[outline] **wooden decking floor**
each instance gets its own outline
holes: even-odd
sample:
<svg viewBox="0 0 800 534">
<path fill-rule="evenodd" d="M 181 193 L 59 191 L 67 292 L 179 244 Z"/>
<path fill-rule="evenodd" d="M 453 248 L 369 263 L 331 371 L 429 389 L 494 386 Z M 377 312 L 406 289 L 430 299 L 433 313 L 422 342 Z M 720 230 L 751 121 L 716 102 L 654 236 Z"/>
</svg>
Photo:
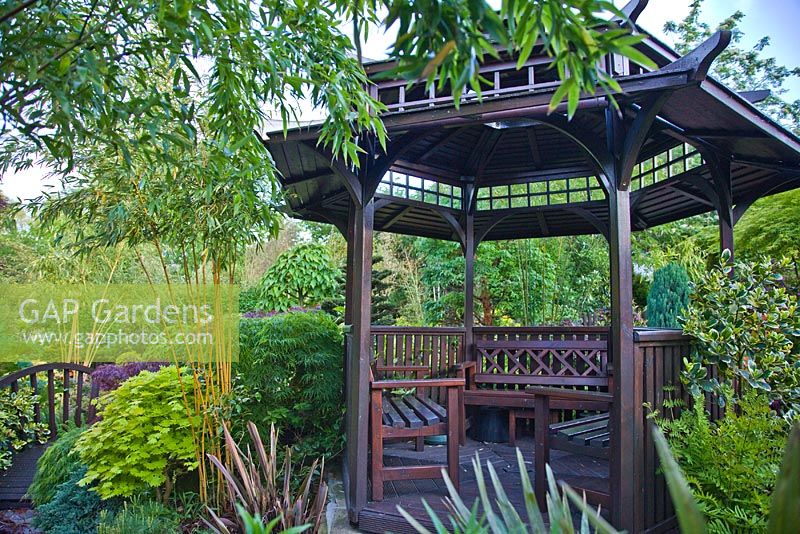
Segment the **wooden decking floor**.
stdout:
<svg viewBox="0 0 800 534">
<path fill-rule="evenodd" d="M 30 503 L 24 498 L 33 479 L 37 461 L 49 444 L 37 444 L 31 445 L 13 455 L 11 468 L 0 472 L 0 509 L 16 508 L 28 506 Z"/>
<path fill-rule="evenodd" d="M 447 515 L 443 500 L 448 494 L 443 480 L 416 480 L 384 482 L 385 499 L 380 502 L 369 502 L 359 516 L 359 529 L 365 532 L 376 533 L 390 532 L 399 534 L 415 532 L 399 514 L 396 507 L 400 506 L 426 526 L 432 526 L 422 503 L 423 499 L 444 519 Z M 515 448 L 505 444 L 485 443 L 469 440 L 460 449 L 461 482 L 460 495 L 469 507 L 478 497 L 478 489 L 472 463 L 476 451 L 480 456 L 483 473 L 492 499 L 494 495 L 485 462 L 491 462 L 502 482 L 508 496 L 522 517 L 526 517 Z M 553 450 L 551 454 L 551 467 L 557 477 L 569 484 L 595 490 L 608 491 L 609 469 L 607 460 Z M 387 465 L 406 466 L 434 463 L 446 464 L 446 451 L 444 446 L 426 446 L 423 452 L 413 451 L 413 443 L 386 444 L 384 461 Z M 534 444 L 532 438 L 525 437 L 517 439 L 517 446 L 522 451 L 530 477 L 533 482 L 533 454 Z"/>
</svg>

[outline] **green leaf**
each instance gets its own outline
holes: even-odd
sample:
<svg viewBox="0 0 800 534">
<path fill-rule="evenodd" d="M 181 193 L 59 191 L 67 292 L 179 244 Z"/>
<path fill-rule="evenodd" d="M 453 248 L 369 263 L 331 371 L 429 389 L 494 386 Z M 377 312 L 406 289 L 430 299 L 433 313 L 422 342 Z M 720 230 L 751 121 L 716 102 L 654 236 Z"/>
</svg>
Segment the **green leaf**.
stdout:
<svg viewBox="0 0 800 534">
<path fill-rule="evenodd" d="M 768 530 L 769 534 L 777 534 L 796 530 L 798 526 L 798 512 L 800 508 L 800 421 L 794 425 L 785 450 L 783 462 L 773 493 L 769 516 Z"/>
<path fill-rule="evenodd" d="M 656 449 L 668 486 L 669 492 L 673 502 L 680 527 L 682 532 L 702 534 L 708 531 L 704 517 L 692 495 L 690 488 L 681 470 L 671 452 L 666 440 L 660 430 L 654 425 L 652 429 L 653 438 Z"/>
</svg>

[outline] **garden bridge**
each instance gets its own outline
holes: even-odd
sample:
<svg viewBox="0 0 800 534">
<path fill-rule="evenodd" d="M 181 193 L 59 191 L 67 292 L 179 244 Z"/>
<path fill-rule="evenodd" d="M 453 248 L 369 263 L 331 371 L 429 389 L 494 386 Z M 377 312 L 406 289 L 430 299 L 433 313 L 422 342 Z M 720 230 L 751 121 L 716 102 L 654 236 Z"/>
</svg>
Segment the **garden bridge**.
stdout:
<svg viewBox="0 0 800 534">
<path fill-rule="evenodd" d="M 346 363 L 346 438 L 345 479 L 350 519 L 364 529 L 403 529 L 393 504 L 409 505 L 409 497 L 392 492 L 383 500 L 370 499 L 369 454 L 370 366 L 375 358 L 385 365 L 426 365 L 432 373 L 470 362 L 487 384 L 471 393 L 473 401 L 490 390 L 516 394 L 520 410 L 549 398 L 551 407 L 566 399 L 547 391 L 560 385 L 591 394 L 610 411 L 607 488 L 586 493 L 596 501 L 609 504 L 614 525 L 630 531 L 663 531 L 675 527 L 673 510 L 657 467 L 643 403 L 663 400 L 663 386 L 679 386 L 680 364 L 691 345 L 679 332 L 636 330 L 633 325 L 631 233 L 711 211 L 717 215 L 721 247 L 733 251 L 733 227 L 756 199 L 800 186 L 800 139 L 753 107 L 765 92 L 737 93 L 707 75 L 712 62 L 729 44 L 730 34 L 721 30 L 684 57 L 650 36 L 636 47 L 658 66 L 651 71 L 612 53 L 600 65 L 623 89 L 612 96 L 583 95 L 570 121 L 564 104 L 551 113 L 547 107 L 559 83 L 548 57 L 535 51 L 520 69 L 513 54 L 504 51 L 481 65 L 480 74 L 487 79 L 481 99 L 467 92 L 457 105 L 447 87 L 442 90 L 381 75 L 394 65 L 389 61 L 366 63 L 372 95 L 387 106 L 382 118 L 389 134 L 385 151 L 369 134 L 361 137 L 362 156 L 358 168 L 343 162 L 318 143 L 319 129 L 313 126 L 268 134 L 264 140 L 280 173 L 288 211 L 297 218 L 333 224 L 348 238 L 346 317 L 350 332 Z M 610 328 L 488 328 L 474 325 L 474 257 L 482 241 L 579 235 L 600 234 L 608 240 L 612 314 Z M 370 322 L 373 235 L 383 231 L 459 242 L 465 257 L 464 327 L 447 329 L 374 327 Z M 537 434 L 536 463 L 547 454 L 547 434 Z M 624 9 L 634 21 L 647 2 L 633 1 Z M 548 385 L 526 392 L 525 386 Z"/>
</svg>

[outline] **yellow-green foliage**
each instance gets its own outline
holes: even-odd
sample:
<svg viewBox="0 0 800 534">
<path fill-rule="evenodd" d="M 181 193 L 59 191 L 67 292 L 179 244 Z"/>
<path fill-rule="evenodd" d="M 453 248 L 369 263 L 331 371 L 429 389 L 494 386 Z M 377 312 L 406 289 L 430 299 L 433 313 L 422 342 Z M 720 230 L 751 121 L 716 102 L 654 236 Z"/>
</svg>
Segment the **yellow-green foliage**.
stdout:
<svg viewBox="0 0 800 534">
<path fill-rule="evenodd" d="M 82 460 L 89 467 L 81 484 L 96 483 L 96 490 L 102 498 L 131 495 L 145 489 L 165 485 L 177 472 L 194 469 L 197 465 L 190 421 L 184 404 L 181 383 L 188 396 L 192 398 L 192 378 L 185 373 L 179 373 L 173 365 L 154 372 L 144 372 L 127 380 L 106 398 L 100 421 L 82 435 L 76 445 Z"/>
</svg>

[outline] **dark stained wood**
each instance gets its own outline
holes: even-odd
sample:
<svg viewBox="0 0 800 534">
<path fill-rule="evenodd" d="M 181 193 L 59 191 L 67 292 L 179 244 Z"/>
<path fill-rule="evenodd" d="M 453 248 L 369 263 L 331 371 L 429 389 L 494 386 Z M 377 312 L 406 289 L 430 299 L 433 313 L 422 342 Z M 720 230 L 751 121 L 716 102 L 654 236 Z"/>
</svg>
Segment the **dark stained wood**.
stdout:
<svg viewBox="0 0 800 534">
<path fill-rule="evenodd" d="M 397 506 L 401 506 L 430 530 L 435 531 L 422 503 L 423 498 L 443 520 L 448 512 L 443 501 L 448 492 L 442 480 L 384 482 L 384 501 L 370 502 L 359 516 L 359 531 L 382 533 L 389 532 L 411 534 L 415 532 L 397 511 Z M 469 440 L 460 450 L 460 495 L 469 507 L 478 497 L 478 488 L 471 462 L 477 452 L 480 458 L 482 470 L 490 500 L 495 498 L 486 465 L 491 462 L 500 477 L 508 497 L 515 508 L 525 518 L 525 507 L 517 463 L 516 448 L 504 443 L 485 443 Z M 578 455 L 556 450 L 551 453 L 550 464 L 557 478 L 575 487 L 583 487 L 598 492 L 607 492 L 608 476 L 608 461 L 600 458 Z M 423 463 L 438 463 L 440 468 L 446 466 L 446 447 L 427 447 L 424 453 L 416 453 L 408 443 L 387 443 L 384 449 L 384 462 L 392 467 L 417 466 Z M 529 469 L 529 475 L 533 483 L 534 443 L 532 437 L 521 436 L 518 446 Z M 579 526 L 579 517 L 576 513 L 573 517 L 575 525 Z M 603 516 L 608 517 L 608 507 L 603 505 Z"/>
<path fill-rule="evenodd" d="M 689 53 L 665 67 L 661 69 L 662 72 L 691 70 L 693 79 L 700 81 L 704 80 L 714 59 L 727 47 L 730 42 L 732 34 L 729 30 L 719 30 Z"/>
<path fill-rule="evenodd" d="M 476 238 L 476 233 L 474 221 L 474 208 L 475 188 L 473 180 L 467 177 L 463 190 L 462 206 L 464 210 L 465 226 L 465 240 L 463 249 L 465 261 L 464 296 L 464 327 L 465 331 L 464 348 L 469 359 L 474 352 L 474 325 L 475 321 L 474 302 L 474 291 L 475 285 L 474 281 L 475 257 L 477 246 L 479 242 Z"/>
<path fill-rule="evenodd" d="M 353 209 L 351 220 L 353 239 L 352 284 L 351 296 L 352 310 L 350 317 L 352 321 L 353 343 L 346 369 L 346 404 L 345 429 L 347 438 L 346 465 L 348 476 L 348 507 L 351 520 L 356 522 L 359 512 L 367 502 L 367 482 L 369 438 L 368 429 L 370 396 L 369 381 L 370 362 L 372 357 L 371 318 L 371 289 L 374 203 L 371 198 L 362 209 L 356 204 Z"/>
<path fill-rule="evenodd" d="M 418 374 L 427 372 L 427 367 L 402 365 L 381 365 L 373 367 L 373 375 L 386 375 L 390 377 L 397 372 L 401 378 L 388 378 L 370 381 L 371 397 L 371 421 L 370 428 L 372 501 L 381 501 L 384 497 L 384 481 L 429 479 L 441 477 L 441 468 L 437 465 L 416 466 L 399 468 L 385 465 L 383 458 L 384 440 L 396 438 L 414 439 L 416 451 L 422 452 L 424 448 L 424 437 L 445 434 L 447 438 L 448 475 L 457 489 L 459 482 L 458 451 L 463 421 L 459 401 L 459 390 L 463 390 L 465 378 L 425 378 L 407 379 L 404 375 L 408 373 Z M 428 392 L 440 387 L 445 390 L 446 408 L 429 397 Z M 414 389 L 414 395 L 396 395 L 391 392 L 402 389 Z"/>
<path fill-rule="evenodd" d="M 48 407 L 48 427 L 52 436 L 57 433 L 55 399 L 55 378 L 53 369 L 49 369 L 47 372 L 47 385 Z"/>
<path fill-rule="evenodd" d="M 636 378 L 634 374 L 632 287 L 631 230 L 630 209 L 630 191 L 619 186 L 629 181 L 612 174 L 610 178 L 612 187 L 609 193 L 610 235 L 609 241 L 612 323 L 610 341 L 615 375 L 614 380 L 611 427 L 614 445 L 611 457 L 611 486 L 613 503 L 612 517 L 617 528 L 633 531 L 635 510 L 641 494 L 637 487 L 637 462 L 633 460 L 636 444 L 635 428 L 636 414 L 641 408 L 634 405 L 635 401 Z M 608 111 L 607 122 L 610 149 L 616 153 L 624 144 L 622 126 L 617 116 Z"/>
</svg>

